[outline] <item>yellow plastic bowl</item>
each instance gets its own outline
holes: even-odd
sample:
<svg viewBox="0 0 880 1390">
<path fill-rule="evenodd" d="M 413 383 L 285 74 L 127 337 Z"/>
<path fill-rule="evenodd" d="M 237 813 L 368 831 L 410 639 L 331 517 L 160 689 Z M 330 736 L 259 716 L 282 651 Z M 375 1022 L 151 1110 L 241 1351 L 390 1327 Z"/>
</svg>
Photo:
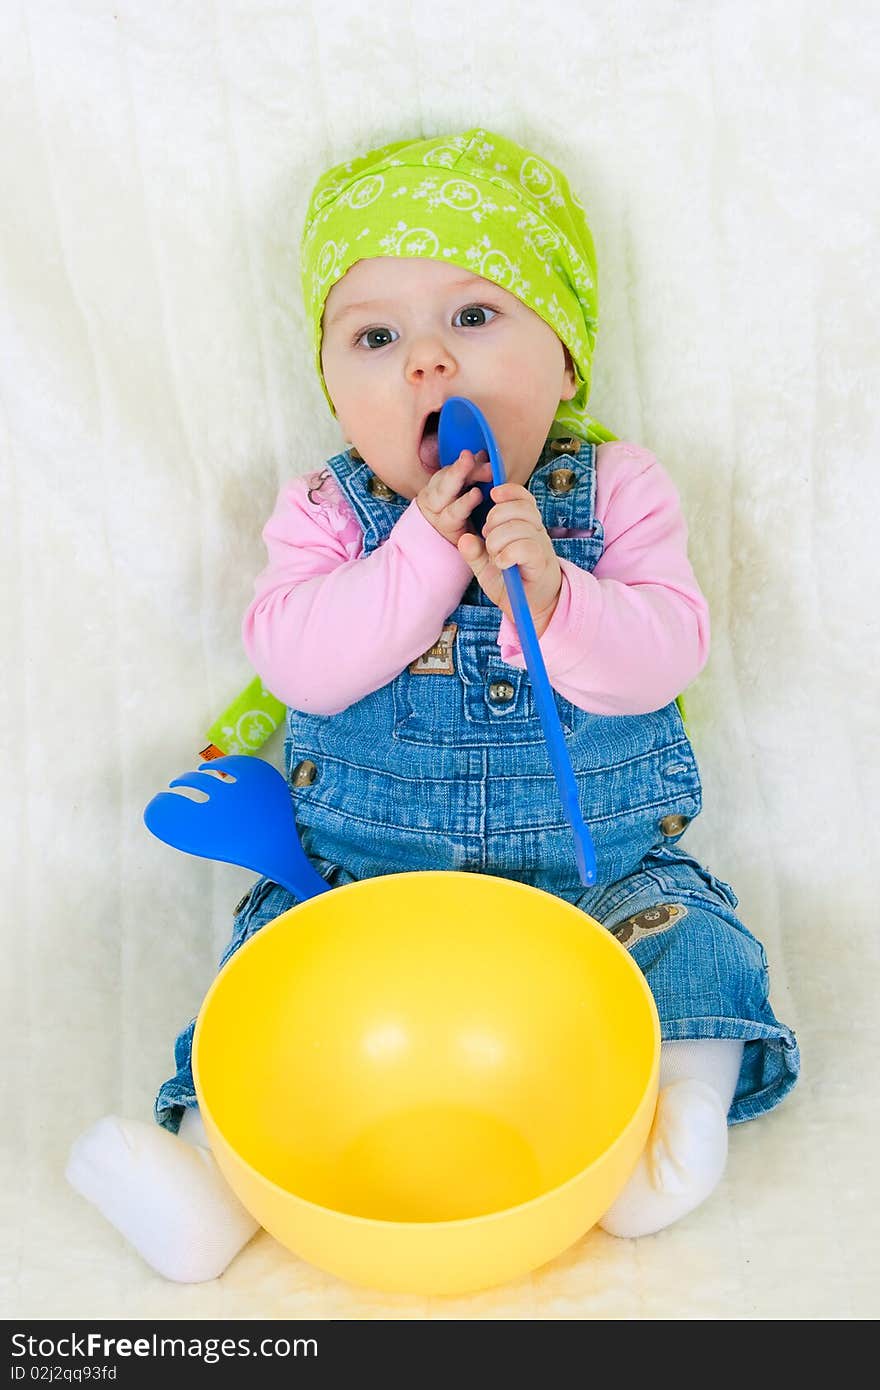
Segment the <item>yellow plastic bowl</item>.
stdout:
<svg viewBox="0 0 880 1390">
<path fill-rule="evenodd" d="M 610 932 L 578 909 L 538 889 L 491 876 L 441 871 L 394 874 L 350 884 L 299 905 L 264 927 L 225 964 L 203 1002 L 194 1035 L 193 1066 L 197 1096 L 213 1152 L 229 1184 L 263 1227 L 301 1258 L 352 1283 L 386 1291 L 432 1294 L 470 1292 L 517 1278 L 561 1253 L 594 1225 L 622 1189 L 644 1146 L 652 1119 L 658 1084 L 660 1033 L 655 1003 L 640 970 Z"/>
</svg>

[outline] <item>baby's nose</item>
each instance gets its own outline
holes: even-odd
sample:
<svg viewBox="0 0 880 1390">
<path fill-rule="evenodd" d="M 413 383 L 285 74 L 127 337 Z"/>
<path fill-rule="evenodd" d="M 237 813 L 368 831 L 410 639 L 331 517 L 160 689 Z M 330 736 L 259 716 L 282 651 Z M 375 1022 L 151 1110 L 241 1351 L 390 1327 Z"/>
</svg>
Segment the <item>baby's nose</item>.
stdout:
<svg viewBox="0 0 880 1390">
<path fill-rule="evenodd" d="M 455 356 L 447 343 L 437 336 L 427 334 L 413 343 L 407 358 L 406 371 L 410 381 L 422 381 L 433 374 L 445 378 L 456 374 L 457 368 Z"/>
</svg>

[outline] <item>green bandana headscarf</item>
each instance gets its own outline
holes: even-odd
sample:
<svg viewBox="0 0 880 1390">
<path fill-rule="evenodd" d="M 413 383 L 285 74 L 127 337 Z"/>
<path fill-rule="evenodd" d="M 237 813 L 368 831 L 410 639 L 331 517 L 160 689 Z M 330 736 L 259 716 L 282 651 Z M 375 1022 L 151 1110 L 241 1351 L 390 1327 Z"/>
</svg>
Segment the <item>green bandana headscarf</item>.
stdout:
<svg viewBox="0 0 880 1390">
<path fill-rule="evenodd" d="M 560 170 L 510 140 L 480 127 L 456 135 L 393 142 L 330 169 L 315 184 L 307 211 L 301 249 L 302 287 L 317 371 L 332 414 L 336 414 L 324 380 L 321 363 L 322 315 L 329 290 L 358 260 L 376 257 L 422 257 L 454 263 L 514 294 L 550 326 L 570 352 L 579 380 L 574 398 L 560 403 L 549 435 L 577 435 L 597 444 L 617 438 L 586 412 L 597 323 L 597 279 L 594 246 L 583 208 Z"/>
<path fill-rule="evenodd" d="M 301 247 L 302 286 L 317 371 L 332 414 L 336 414 L 324 380 L 321 363 L 322 314 L 329 290 L 357 260 L 381 256 L 424 257 L 454 263 L 514 294 L 550 326 L 570 352 L 578 378 L 578 391 L 570 401 L 560 401 L 549 437 L 576 436 L 597 444 L 617 438 L 586 412 L 597 323 L 597 284 L 595 253 L 584 210 L 561 171 L 515 143 L 488 130 L 475 128 L 458 135 L 393 142 L 329 170 L 316 183 L 308 207 Z M 284 716 L 284 706 L 255 678 L 210 728 L 206 759 L 225 753 L 256 752 Z"/>
</svg>

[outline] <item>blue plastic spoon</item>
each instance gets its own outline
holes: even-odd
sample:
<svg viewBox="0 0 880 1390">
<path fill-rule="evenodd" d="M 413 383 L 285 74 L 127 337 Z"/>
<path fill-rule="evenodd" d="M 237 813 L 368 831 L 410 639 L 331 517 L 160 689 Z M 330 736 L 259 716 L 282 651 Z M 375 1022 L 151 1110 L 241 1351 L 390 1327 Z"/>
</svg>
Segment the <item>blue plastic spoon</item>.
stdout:
<svg viewBox="0 0 880 1390">
<path fill-rule="evenodd" d="M 576 781 L 551 687 L 518 567 L 513 566 L 502 572 L 526 666 L 531 682 L 550 758 L 566 817 L 574 835 L 576 860 L 582 885 L 589 886 L 596 883 L 596 856 L 591 836 L 580 810 Z M 491 429 L 479 408 L 467 398 L 455 396 L 447 399 L 440 411 L 438 434 L 440 466 L 450 466 L 465 449 L 475 454 L 484 449 L 488 452 L 492 470 L 492 483 L 479 484 L 484 498 L 472 515 L 480 528 L 492 504 L 491 488 L 506 482 L 505 468 Z"/>
<path fill-rule="evenodd" d="M 207 801 L 196 801 L 172 791 L 158 792 L 144 810 L 144 821 L 150 831 L 160 839 L 183 852 L 249 868 L 283 886 L 302 902 L 332 889 L 330 884 L 315 870 L 304 851 L 299 838 L 289 787 L 284 776 L 271 764 L 255 756 L 229 755 L 201 764 L 199 770 L 183 774 L 169 783 L 170 787 L 189 787 L 208 795 Z M 228 781 L 212 774 L 221 771 L 235 780 Z"/>
</svg>

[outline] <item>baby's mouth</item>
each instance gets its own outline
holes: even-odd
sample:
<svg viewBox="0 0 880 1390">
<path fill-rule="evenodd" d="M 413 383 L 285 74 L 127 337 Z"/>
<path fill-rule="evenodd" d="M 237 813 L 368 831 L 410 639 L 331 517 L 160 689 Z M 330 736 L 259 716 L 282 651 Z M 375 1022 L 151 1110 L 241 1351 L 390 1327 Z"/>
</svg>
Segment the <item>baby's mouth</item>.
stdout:
<svg viewBox="0 0 880 1390">
<path fill-rule="evenodd" d="M 423 435 L 418 448 L 418 455 L 423 466 L 426 470 L 432 473 L 436 472 L 440 467 L 438 430 L 439 424 L 439 412 L 430 412 L 426 420 Z"/>
</svg>

